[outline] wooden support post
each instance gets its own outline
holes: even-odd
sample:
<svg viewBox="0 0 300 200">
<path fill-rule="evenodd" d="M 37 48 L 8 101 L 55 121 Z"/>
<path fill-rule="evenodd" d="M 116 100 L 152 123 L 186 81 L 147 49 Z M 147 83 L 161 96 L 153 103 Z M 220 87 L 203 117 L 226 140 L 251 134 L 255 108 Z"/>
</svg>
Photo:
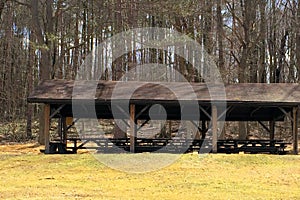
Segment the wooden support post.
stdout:
<svg viewBox="0 0 300 200">
<path fill-rule="evenodd" d="M 226 130 L 226 125 L 225 121 L 220 122 L 223 124 L 223 129 L 219 131 L 221 131 L 221 133 L 219 139 L 222 140 L 226 139 L 225 138 Z"/>
<path fill-rule="evenodd" d="M 270 137 L 270 140 L 274 140 L 275 138 L 275 122 L 276 121 L 272 120 L 270 121 L 269 122 Z"/>
<path fill-rule="evenodd" d="M 298 120 L 298 107 L 294 107 L 293 110 L 293 154 L 298 155 L 298 122 L 297 124 Z"/>
<path fill-rule="evenodd" d="M 67 142 L 67 124 L 66 117 L 62 117 L 62 130 L 63 128 L 62 135 L 62 143 L 66 144 Z"/>
<path fill-rule="evenodd" d="M 201 135 L 202 133 L 201 139 L 203 139 L 204 140 L 206 136 L 207 129 L 206 125 L 206 121 L 203 120 L 202 123 L 202 127 L 201 128 L 202 130 Z"/>
<path fill-rule="evenodd" d="M 217 106 L 213 105 L 212 108 L 212 151 L 213 153 L 217 153 L 217 147 L 218 133 L 218 129 L 217 131 L 218 127 L 217 123 L 218 121 L 217 110 Z"/>
<path fill-rule="evenodd" d="M 172 138 L 172 122 L 170 119 L 168 122 L 168 138 Z"/>
<path fill-rule="evenodd" d="M 62 140 L 62 134 L 63 130 L 62 125 L 62 118 L 60 115 L 60 118 L 58 120 L 58 135 L 60 139 L 61 142 Z"/>
<path fill-rule="evenodd" d="M 50 128 L 50 106 L 49 104 L 45 104 L 44 109 L 44 133 L 43 133 L 45 140 L 45 152 L 46 154 L 49 153 L 50 147 L 49 149 L 50 136 L 49 132 Z"/>
<path fill-rule="evenodd" d="M 136 127 L 135 120 L 136 122 L 135 117 L 135 106 L 134 104 L 130 104 L 130 151 L 131 153 L 135 153 L 136 139 Z"/>
</svg>

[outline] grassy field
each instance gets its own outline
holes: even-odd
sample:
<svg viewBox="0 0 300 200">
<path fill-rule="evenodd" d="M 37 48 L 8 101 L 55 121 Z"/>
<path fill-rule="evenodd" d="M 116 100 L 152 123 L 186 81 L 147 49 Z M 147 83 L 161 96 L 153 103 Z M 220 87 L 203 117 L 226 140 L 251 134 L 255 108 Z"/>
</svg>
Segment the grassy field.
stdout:
<svg viewBox="0 0 300 200">
<path fill-rule="evenodd" d="M 183 155 L 173 164 L 163 169 L 147 173 L 132 174 L 114 170 L 105 166 L 88 153 L 73 155 L 44 155 L 39 153 L 39 146 L 32 144 L 22 145 L 0 146 L 0 199 L 215 199 L 300 199 L 300 156 L 287 155 L 283 156 L 271 155 L 251 155 L 241 154 L 237 155 L 211 154 L 201 158 L 196 154 L 189 154 Z"/>
</svg>

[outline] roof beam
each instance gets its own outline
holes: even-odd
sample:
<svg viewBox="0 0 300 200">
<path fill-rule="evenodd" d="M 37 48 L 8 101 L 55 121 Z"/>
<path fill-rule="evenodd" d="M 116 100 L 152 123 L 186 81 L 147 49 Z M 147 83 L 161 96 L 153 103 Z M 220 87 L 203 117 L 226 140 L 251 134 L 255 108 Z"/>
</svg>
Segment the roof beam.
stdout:
<svg viewBox="0 0 300 200">
<path fill-rule="evenodd" d="M 65 107 L 66 104 L 64 104 L 62 105 L 58 108 L 50 115 L 50 119 L 52 119 L 55 115 L 59 113 L 63 107 Z"/>
<path fill-rule="evenodd" d="M 125 111 L 124 110 L 121 106 L 117 105 L 116 106 L 119 110 L 120 111 L 126 116 L 126 118 L 130 119 L 130 118 L 129 114 Z"/>
<path fill-rule="evenodd" d="M 144 124 L 145 125 L 151 120 L 149 119 L 146 120 L 141 124 L 142 125 L 138 127 L 137 131 L 139 131 L 143 126 L 144 128 Z"/>
<path fill-rule="evenodd" d="M 264 124 L 260 121 L 257 122 L 266 130 L 266 131 L 270 133 L 271 132 L 269 128 Z"/>
<path fill-rule="evenodd" d="M 291 113 L 286 112 L 283 108 L 279 107 L 277 108 L 282 111 L 291 121 L 293 121 L 293 117 L 289 114 Z"/>
<path fill-rule="evenodd" d="M 263 107 L 259 107 L 255 109 L 251 112 L 250 116 L 253 117 L 254 113 L 262 108 Z"/>
<path fill-rule="evenodd" d="M 218 121 L 225 115 L 227 114 L 226 113 L 233 109 L 233 106 L 230 106 L 226 108 L 221 114 L 221 115 L 218 116 Z M 226 117 L 227 116 L 225 116 L 225 117 Z M 226 121 L 226 120 L 225 119 L 225 121 Z"/>
<path fill-rule="evenodd" d="M 71 125 L 70 125 L 66 128 L 66 132 L 67 131 L 72 127 L 76 124 L 75 123 L 81 118 L 78 118 L 74 120 Z"/>
<path fill-rule="evenodd" d="M 144 113 L 142 112 L 144 112 L 151 106 L 149 105 L 145 106 L 136 116 L 137 120 L 139 117 L 140 116 Z"/>
<path fill-rule="evenodd" d="M 199 105 L 200 110 L 211 120 L 212 118 L 210 114 L 201 106 Z"/>
<path fill-rule="evenodd" d="M 200 126 L 196 124 L 196 122 L 191 120 L 190 122 L 201 132 L 203 131 L 202 128 L 198 127 Z"/>
</svg>

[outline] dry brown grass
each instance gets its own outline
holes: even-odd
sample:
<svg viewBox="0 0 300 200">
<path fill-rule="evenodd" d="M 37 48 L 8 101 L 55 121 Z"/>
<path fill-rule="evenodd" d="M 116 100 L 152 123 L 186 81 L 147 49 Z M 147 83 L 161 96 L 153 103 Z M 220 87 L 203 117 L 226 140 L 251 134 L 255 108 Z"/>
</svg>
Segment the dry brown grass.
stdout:
<svg viewBox="0 0 300 200">
<path fill-rule="evenodd" d="M 40 146 L 33 144 L 22 145 L 0 146 L 0 199 L 7 199 L 130 199 L 300 199 L 300 157 L 289 155 L 284 156 L 264 155 L 225 155 L 221 154 L 205 156 L 201 158 L 196 154 L 188 154 L 184 155 L 172 165 L 160 170 L 148 173 L 130 174 L 110 169 L 97 161 L 92 155 L 87 153 L 74 155 L 44 155 L 39 153 Z"/>
</svg>

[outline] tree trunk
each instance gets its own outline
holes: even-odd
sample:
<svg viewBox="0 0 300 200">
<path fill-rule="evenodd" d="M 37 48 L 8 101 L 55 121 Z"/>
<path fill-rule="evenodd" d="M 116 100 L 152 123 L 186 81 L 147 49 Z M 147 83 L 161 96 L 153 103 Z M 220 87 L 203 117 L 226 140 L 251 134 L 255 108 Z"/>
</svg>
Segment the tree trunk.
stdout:
<svg viewBox="0 0 300 200">
<path fill-rule="evenodd" d="M 288 32 L 285 32 L 283 35 L 283 37 L 281 39 L 279 53 L 279 57 L 278 68 L 276 69 L 275 80 L 276 83 L 285 82 L 284 67 L 284 62 L 286 54 L 285 50 L 285 46 L 288 35 L 289 35 Z"/>
<path fill-rule="evenodd" d="M 5 4 L 6 0 L 0 0 L 0 20 L 1 18 L 3 9 L 4 9 Z"/>
<path fill-rule="evenodd" d="M 266 64 L 266 42 L 267 33 L 266 35 L 267 29 L 266 18 L 265 14 L 266 2 L 264 1 L 259 1 L 260 13 L 261 17 L 260 30 L 260 38 L 259 45 L 260 43 L 259 58 L 259 67 L 258 72 L 259 70 L 258 77 L 259 82 L 264 83 L 268 82 L 267 81 Z"/>
<path fill-rule="evenodd" d="M 276 0 L 272 0 L 271 4 L 271 11 L 270 30 L 269 41 L 270 63 L 270 81 L 271 83 L 275 83 L 276 77 L 277 59 L 276 52 L 276 40 L 277 36 L 276 27 L 277 20 L 276 15 Z"/>
<path fill-rule="evenodd" d="M 212 32 L 212 22 L 213 16 L 212 11 L 213 5 L 213 1 L 209 0 L 206 0 L 205 2 L 205 6 L 204 23 L 204 28 L 203 39 L 205 48 L 207 52 L 207 53 L 211 55 L 213 51 L 213 47 Z"/>
<path fill-rule="evenodd" d="M 77 70 L 79 69 L 79 63 L 80 65 L 79 60 L 79 9 L 76 13 L 75 31 L 74 38 L 75 36 L 74 41 L 74 47 L 75 45 L 73 60 L 73 71 L 72 78 L 75 79 L 77 74 Z"/>
<path fill-rule="evenodd" d="M 222 11 L 222 0 L 218 0 L 217 3 L 217 27 L 218 45 L 219 59 L 218 66 L 220 71 L 224 81 L 226 77 L 225 71 L 225 67 L 224 50 L 223 43 L 224 33 L 223 26 L 224 26 L 223 22 Z"/>
<path fill-rule="evenodd" d="M 13 57 L 13 32 L 12 28 L 13 24 L 13 16 L 12 7 L 10 2 L 7 3 L 8 17 L 8 24 L 6 28 L 5 29 L 5 45 L 6 49 L 5 53 L 6 53 L 4 61 L 5 71 L 6 82 L 4 86 L 4 92 L 6 97 L 5 102 L 6 111 L 4 114 L 4 119 L 8 121 L 12 121 L 13 117 L 12 115 L 13 115 L 12 109 L 13 109 L 12 103 L 12 99 L 14 99 L 12 92 L 15 91 L 12 89 L 13 85 L 13 75 L 14 77 L 13 69 L 14 65 L 13 64 L 14 60 L 12 59 Z"/>
<path fill-rule="evenodd" d="M 253 34 L 253 25 L 256 15 L 255 17 L 256 11 L 256 6 L 253 6 L 253 2 L 252 0 L 245 0 L 244 3 L 241 0 L 241 4 L 243 15 L 243 24 L 244 38 L 242 46 L 242 53 L 240 61 L 239 70 L 239 82 L 242 83 L 248 82 L 246 76 L 247 78 L 246 73 L 248 73 L 249 68 L 250 69 L 249 74 L 250 72 L 250 81 L 252 81 L 257 78 L 256 77 L 256 71 L 257 73 L 255 66 L 256 55 L 254 54 L 255 50 L 253 46 L 256 46 L 254 45 Z M 247 122 L 239 122 L 239 139 L 246 139 L 247 137 Z M 254 5 L 256 5 L 255 1 Z"/>
<path fill-rule="evenodd" d="M 114 35 L 123 31 L 122 24 L 123 20 L 122 15 L 122 2 L 121 0 L 117 0 L 115 4 L 115 8 L 114 9 L 115 13 L 114 18 L 115 22 L 114 20 Z M 123 73 L 123 57 L 119 57 L 114 60 L 112 64 L 112 79 L 118 81 L 119 81 L 122 79 Z M 126 133 L 127 127 L 125 123 L 121 120 L 115 119 L 114 132 L 114 138 L 123 138 L 127 137 Z M 112 53 L 114 54 L 114 52 L 112 49 Z M 116 44 L 113 44 L 113 45 L 117 45 Z M 118 45 L 120 45 L 121 44 L 117 44 Z M 125 41 L 124 44 L 125 46 Z"/>
<path fill-rule="evenodd" d="M 41 46 L 40 50 L 41 54 L 39 70 L 40 80 L 45 80 L 50 79 L 50 66 L 52 66 L 51 61 L 51 56 L 49 48 L 49 44 L 51 42 L 47 39 L 47 35 L 46 36 L 46 40 L 44 40 L 44 34 L 48 34 L 49 34 L 48 30 L 47 29 L 43 30 L 39 20 L 40 18 L 39 11 L 40 11 L 39 7 L 39 3 L 41 3 L 37 0 L 31 0 L 31 5 L 32 23 L 34 32 L 39 46 Z M 38 138 L 39 143 L 43 145 L 45 144 L 44 129 L 44 109 L 42 105 L 40 108 L 40 112 L 39 139 Z M 53 30 L 51 26 L 53 26 L 52 19 L 52 4 L 53 2 L 49 0 L 50 1 L 46 1 L 46 14 L 47 28 L 50 29 L 51 34 L 51 30 Z M 46 45 L 47 47 L 44 46 Z"/>
<path fill-rule="evenodd" d="M 34 83 L 33 74 L 34 61 L 35 59 L 34 50 L 31 43 L 30 45 L 29 43 L 28 54 L 29 52 L 27 64 L 27 88 L 28 86 L 27 93 L 28 95 L 32 92 L 33 88 L 33 81 Z M 28 139 L 31 139 L 32 137 L 32 131 L 31 127 L 32 123 L 33 105 L 27 103 L 27 123 L 26 134 Z M 33 35 L 31 32 L 30 37 L 30 41 L 33 41 Z"/>
<path fill-rule="evenodd" d="M 300 82 L 300 3 L 298 3 L 297 12 L 297 22 L 298 26 L 297 24 L 296 37 L 296 64 L 298 72 L 298 82 Z"/>
</svg>

